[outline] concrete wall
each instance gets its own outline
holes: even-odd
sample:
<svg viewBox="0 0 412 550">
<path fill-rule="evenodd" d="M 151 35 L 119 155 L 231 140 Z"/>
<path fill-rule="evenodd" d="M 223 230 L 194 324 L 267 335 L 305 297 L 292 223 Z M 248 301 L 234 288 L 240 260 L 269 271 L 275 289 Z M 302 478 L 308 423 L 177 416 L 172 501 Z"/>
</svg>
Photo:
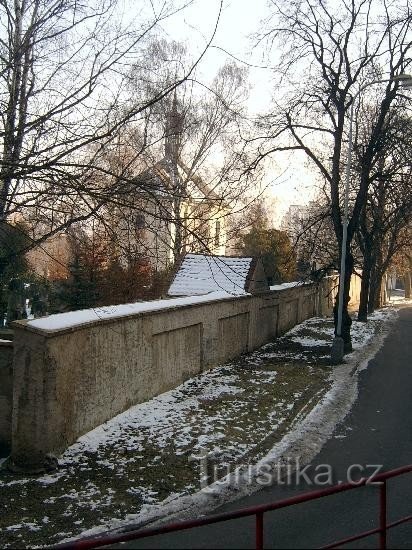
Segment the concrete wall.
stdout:
<svg viewBox="0 0 412 550">
<path fill-rule="evenodd" d="M 349 305 L 351 309 L 355 309 L 359 304 L 360 298 L 361 284 L 362 280 L 360 276 L 356 275 L 352 275 L 351 279 L 350 292 L 350 301 Z"/>
<path fill-rule="evenodd" d="M 0 340 L 0 447 L 9 447 L 11 443 L 12 408 L 13 380 L 13 343 L 10 341 Z"/>
<path fill-rule="evenodd" d="M 315 315 L 330 315 L 335 291 L 335 279 L 329 278 L 318 284 L 305 285 L 280 291 L 271 291 L 258 295 L 187 305 L 114 319 L 102 320 L 64 330 L 50 332 L 31 327 L 24 321 L 15 322 L 12 439 L 12 461 L 18 468 L 35 469 L 43 464 L 47 453 L 59 454 L 78 437 L 128 408 L 174 387 L 192 376 L 256 348 L 288 330 L 296 324 Z"/>
</svg>

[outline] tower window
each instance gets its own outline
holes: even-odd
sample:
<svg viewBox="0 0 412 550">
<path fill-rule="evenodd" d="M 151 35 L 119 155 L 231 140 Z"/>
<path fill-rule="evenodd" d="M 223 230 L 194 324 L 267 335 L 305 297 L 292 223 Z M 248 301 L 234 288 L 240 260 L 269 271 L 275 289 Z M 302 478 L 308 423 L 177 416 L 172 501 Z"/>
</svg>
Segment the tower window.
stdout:
<svg viewBox="0 0 412 550">
<path fill-rule="evenodd" d="M 215 246 L 219 246 L 220 244 L 220 232 L 221 228 L 220 221 L 218 220 L 216 220 L 215 229 L 214 244 Z"/>
</svg>

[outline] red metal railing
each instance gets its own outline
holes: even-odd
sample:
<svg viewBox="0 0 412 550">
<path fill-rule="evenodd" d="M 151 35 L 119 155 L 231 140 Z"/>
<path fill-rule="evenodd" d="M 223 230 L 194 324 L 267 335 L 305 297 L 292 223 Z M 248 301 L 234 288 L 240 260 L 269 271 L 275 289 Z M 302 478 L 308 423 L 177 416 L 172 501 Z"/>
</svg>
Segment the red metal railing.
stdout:
<svg viewBox="0 0 412 550">
<path fill-rule="evenodd" d="M 356 482 L 340 484 L 332 487 L 316 491 L 312 491 L 276 502 L 211 516 L 194 520 L 176 522 L 160 527 L 137 530 L 114 535 L 104 534 L 97 538 L 84 539 L 58 545 L 53 548 L 83 550 L 91 548 L 96 548 L 119 543 L 198 527 L 255 515 L 256 522 L 255 526 L 256 538 L 256 550 L 262 550 L 264 541 L 263 530 L 264 523 L 263 518 L 265 513 L 305 502 L 314 500 L 347 491 L 357 489 L 370 483 L 370 478 L 362 478 Z M 379 533 L 380 549 L 386 549 L 386 534 L 389 529 L 412 520 L 412 515 L 400 519 L 392 523 L 387 524 L 387 504 L 386 485 L 388 479 L 412 472 L 412 465 L 410 465 L 373 476 L 373 484 L 379 483 L 380 498 L 379 527 L 333 543 L 321 548 L 334 548 Z"/>
</svg>

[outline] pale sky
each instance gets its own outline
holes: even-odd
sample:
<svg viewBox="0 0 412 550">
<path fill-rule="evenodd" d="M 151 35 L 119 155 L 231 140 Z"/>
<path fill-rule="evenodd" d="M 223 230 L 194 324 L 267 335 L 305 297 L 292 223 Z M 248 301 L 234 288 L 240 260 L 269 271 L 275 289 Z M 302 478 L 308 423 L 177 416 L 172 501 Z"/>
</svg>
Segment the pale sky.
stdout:
<svg viewBox="0 0 412 550">
<path fill-rule="evenodd" d="M 253 47 L 252 35 L 261 29 L 261 22 L 267 14 L 267 0 L 225 0 L 216 36 L 213 44 L 222 48 L 239 59 L 255 65 L 267 65 L 262 58 L 262 51 Z M 278 207 L 275 223 L 278 223 L 290 204 L 304 204 L 313 198 L 313 189 L 314 177 L 307 167 L 304 154 L 287 155 L 278 162 L 278 166 L 268 170 L 267 181 L 270 185 L 270 193 L 278 198 Z M 170 18 L 162 25 L 164 30 L 170 39 L 186 42 L 194 56 L 200 52 L 212 35 L 215 26 L 220 4 L 219 0 L 195 0 L 190 7 Z M 275 83 L 271 82 L 271 71 L 266 69 L 249 68 L 249 79 L 252 87 L 250 96 L 249 109 L 251 115 L 268 110 Z M 201 71 L 206 79 L 211 79 L 229 56 L 217 48 L 209 48 L 202 62 Z"/>
</svg>

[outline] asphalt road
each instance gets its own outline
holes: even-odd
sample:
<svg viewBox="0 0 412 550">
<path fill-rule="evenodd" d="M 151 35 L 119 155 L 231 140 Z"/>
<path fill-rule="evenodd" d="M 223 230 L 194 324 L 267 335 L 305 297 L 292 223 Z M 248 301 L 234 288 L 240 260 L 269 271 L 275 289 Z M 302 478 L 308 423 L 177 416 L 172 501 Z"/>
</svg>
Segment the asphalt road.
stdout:
<svg viewBox="0 0 412 550">
<path fill-rule="evenodd" d="M 331 465 L 335 480 L 346 480 L 348 467 L 355 464 L 361 465 L 368 474 L 373 471 L 365 466 L 379 464 L 386 470 L 412 463 L 412 387 L 411 380 L 412 358 L 412 307 L 401 309 L 400 315 L 384 345 L 360 377 L 359 397 L 351 412 L 311 465 L 308 473 L 314 474 L 315 465 Z M 270 513 L 265 515 L 265 548 L 315 548 L 377 526 L 379 495 L 377 486 L 366 487 Z M 165 535 L 122 545 L 121 548 L 207 548 L 226 549 L 254 547 L 254 519 L 242 519 L 173 534 Z M 249 497 L 228 504 L 213 513 L 218 513 L 273 501 L 318 488 L 303 482 L 298 486 L 275 486 L 263 489 Z M 392 521 L 411 513 L 412 474 L 388 481 L 388 520 Z M 412 548 L 412 523 L 393 529 L 388 535 L 388 547 L 393 548 Z M 351 544 L 347 548 L 378 548 L 377 536 Z"/>
</svg>

